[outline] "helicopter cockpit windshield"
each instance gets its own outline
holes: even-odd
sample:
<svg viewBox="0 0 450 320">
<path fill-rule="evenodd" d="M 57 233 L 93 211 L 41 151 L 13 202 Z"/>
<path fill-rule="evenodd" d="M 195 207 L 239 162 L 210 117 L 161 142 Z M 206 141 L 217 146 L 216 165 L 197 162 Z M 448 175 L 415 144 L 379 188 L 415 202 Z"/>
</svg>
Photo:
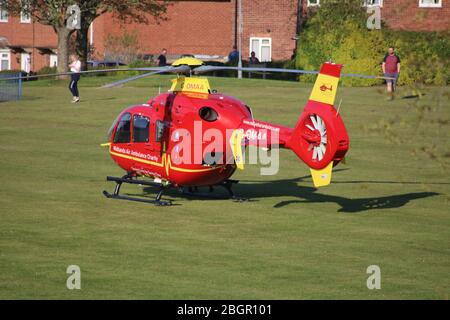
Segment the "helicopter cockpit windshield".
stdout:
<svg viewBox="0 0 450 320">
<path fill-rule="evenodd" d="M 117 122 L 118 122 L 121 115 L 122 114 L 119 114 L 112 124 L 112 125 L 108 131 L 107 135 L 107 139 L 109 139 L 106 141 L 110 141 L 112 140 L 112 136 L 114 129 L 116 126 Z"/>
</svg>

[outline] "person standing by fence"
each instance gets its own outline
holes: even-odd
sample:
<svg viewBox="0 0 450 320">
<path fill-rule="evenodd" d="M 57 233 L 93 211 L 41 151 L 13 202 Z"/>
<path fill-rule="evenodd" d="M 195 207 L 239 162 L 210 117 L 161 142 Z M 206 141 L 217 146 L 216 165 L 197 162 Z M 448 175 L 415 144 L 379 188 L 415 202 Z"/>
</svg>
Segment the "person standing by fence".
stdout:
<svg viewBox="0 0 450 320">
<path fill-rule="evenodd" d="M 80 101 L 79 93 L 78 89 L 77 84 L 80 78 L 81 64 L 80 60 L 79 60 L 78 56 L 74 54 L 70 56 L 71 62 L 69 66 L 71 72 L 71 79 L 70 83 L 69 88 L 73 96 L 72 103 L 76 103 Z"/>
</svg>

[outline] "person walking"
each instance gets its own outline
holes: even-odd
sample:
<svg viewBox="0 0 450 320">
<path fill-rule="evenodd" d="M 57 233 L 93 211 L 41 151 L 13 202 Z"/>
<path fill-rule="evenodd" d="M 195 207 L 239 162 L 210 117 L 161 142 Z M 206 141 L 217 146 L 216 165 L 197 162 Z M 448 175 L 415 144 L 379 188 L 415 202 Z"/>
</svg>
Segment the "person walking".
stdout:
<svg viewBox="0 0 450 320">
<path fill-rule="evenodd" d="M 71 80 L 69 85 L 69 89 L 71 92 L 73 96 L 72 103 L 78 103 L 80 100 L 77 84 L 80 78 L 81 65 L 81 61 L 79 60 L 78 56 L 74 54 L 70 56 L 71 63 L 69 66 L 71 73 Z"/>
<path fill-rule="evenodd" d="M 167 54 L 167 50 L 164 48 L 163 48 L 160 55 L 158 56 L 157 61 L 159 67 L 162 67 L 167 66 L 167 60 L 166 56 Z"/>
<path fill-rule="evenodd" d="M 393 99 L 393 96 L 396 89 L 396 86 L 400 71 L 400 67 L 401 67 L 400 63 L 401 61 L 399 57 L 395 52 L 395 47 L 390 47 L 387 54 L 384 58 L 382 65 L 382 70 L 385 77 L 393 78 L 386 80 L 388 94 L 390 94 L 390 99 Z"/>
</svg>

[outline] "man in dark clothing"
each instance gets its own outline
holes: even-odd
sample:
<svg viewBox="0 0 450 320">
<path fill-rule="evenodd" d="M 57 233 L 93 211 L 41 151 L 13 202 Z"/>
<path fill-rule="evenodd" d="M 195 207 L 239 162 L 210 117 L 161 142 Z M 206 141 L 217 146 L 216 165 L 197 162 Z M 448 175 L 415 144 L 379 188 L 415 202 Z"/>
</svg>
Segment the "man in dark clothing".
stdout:
<svg viewBox="0 0 450 320">
<path fill-rule="evenodd" d="M 167 50 L 164 48 L 158 58 L 157 57 L 158 66 L 162 67 L 167 65 L 167 60 L 166 58 Z"/>
<path fill-rule="evenodd" d="M 238 51 L 236 46 L 233 46 L 232 51 L 229 53 L 228 58 L 228 62 L 231 64 L 236 64 L 238 62 L 239 58 L 239 51 Z"/>
<path fill-rule="evenodd" d="M 256 56 L 255 52 L 253 51 L 252 50 L 251 55 L 249 59 L 249 63 L 252 64 L 259 64 L 260 62 L 258 58 Z"/>
<path fill-rule="evenodd" d="M 400 70 L 400 59 L 396 53 L 394 47 L 390 47 L 388 53 L 384 58 L 382 66 L 383 73 L 385 77 L 393 78 L 395 79 L 386 79 L 388 93 L 393 94 L 396 88 L 396 84 L 399 76 Z"/>
</svg>

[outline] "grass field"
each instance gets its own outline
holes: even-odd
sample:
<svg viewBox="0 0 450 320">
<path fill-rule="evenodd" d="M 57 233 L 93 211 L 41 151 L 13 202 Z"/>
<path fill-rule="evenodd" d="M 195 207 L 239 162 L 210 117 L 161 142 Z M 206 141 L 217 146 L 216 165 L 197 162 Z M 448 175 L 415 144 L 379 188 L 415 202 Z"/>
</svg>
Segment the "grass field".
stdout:
<svg viewBox="0 0 450 320">
<path fill-rule="evenodd" d="M 159 209 L 151 205 L 106 199 L 101 192 L 114 186 L 105 182 L 105 176 L 123 174 L 101 146 L 112 122 L 124 107 L 145 101 L 168 87 L 169 76 L 157 76 L 114 89 L 99 89 L 98 85 L 113 79 L 108 77 L 84 78 L 80 82 L 82 102 L 72 105 L 66 82 L 43 81 L 26 84 L 21 102 L 0 102 L 0 299 L 39 299 L 320 299 L 448 299 L 450 291 L 450 255 L 449 92 L 448 88 L 427 88 L 423 99 L 401 99 L 386 101 L 381 88 L 341 88 L 338 99 L 343 99 L 341 113 L 349 131 L 351 146 L 346 163 L 336 168 L 333 185 L 319 190 L 313 189 L 308 169 L 289 151 L 281 150 L 280 170 L 276 176 L 261 176 L 256 164 L 233 176 L 242 182 L 236 187 L 237 194 L 255 200 L 243 204 L 222 200 L 199 200 L 180 197 L 174 192 L 167 195 L 176 205 Z M 256 118 L 265 121 L 293 126 L 309 95 L 311 85 L 292 82 L 211 78 L 213 87 L 224 93 L 238 97 L 252 107 Z M 73 264 L 81 267 L 81 290 L 68 290 L 66 268 Z M 368 290 L 366 268 L 377 264 L 381 269 L 381 290 Z M 124 187 L 125 193 L 143 195 L 142 187 Z"/>
</svg>

